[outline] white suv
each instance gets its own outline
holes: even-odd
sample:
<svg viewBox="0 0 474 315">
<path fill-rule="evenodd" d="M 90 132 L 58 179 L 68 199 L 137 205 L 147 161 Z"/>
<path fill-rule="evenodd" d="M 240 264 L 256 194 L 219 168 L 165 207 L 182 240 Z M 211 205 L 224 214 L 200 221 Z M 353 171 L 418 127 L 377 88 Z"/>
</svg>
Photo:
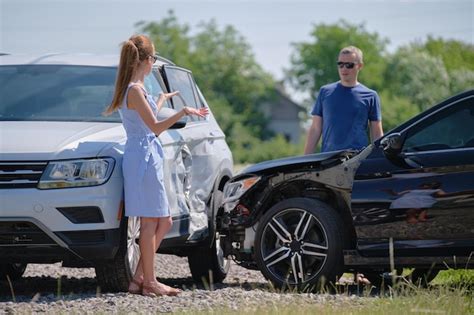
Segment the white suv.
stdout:
<svg viewBox="0 0 474 315">
<path fill-rule="evenodd" d="M 52 54 L 43 56 L 0 56 L 0 281 L 21 277 L 27 263 L 50 263 L 62 261 L 63 266 L 78 267 L 95 267 L 98 282 L 103 290 L 114 291 L 125 290 L 139 255 L 137 238 L 139 234 L 139 221 L 135 218 L 124 218 L 122 173 L 121 164 L 126 135 L 118 115 L 103 116 L 102 112 L 111 101 L 119 56 L 104 56 Z M 211 112 L 206 119 L 194 117 L 186 118 L 159 136 L 165 154 L 165 181 L 174 225 L 161 246 L 160 251 L 188 257 L 193 278 L 198 281 L 208 277 L 211 269 L 213 282 L 224 280 L 230 264 L 223 257 L 218 236 L 215 232 L 215 213 L 221 203 L 224 184 L 232 176 L 233 160 L 224 135 Z M 190 71 L 176 66 L 165 58 L 159 58 L 145 83 L 148 91 L 156 97 L 162 92 L 179 90 L 181 97 L 175 97 L 164 105 L 159 115 L 167 117 L 184 106 L 208 106 Z"/>
</svg>

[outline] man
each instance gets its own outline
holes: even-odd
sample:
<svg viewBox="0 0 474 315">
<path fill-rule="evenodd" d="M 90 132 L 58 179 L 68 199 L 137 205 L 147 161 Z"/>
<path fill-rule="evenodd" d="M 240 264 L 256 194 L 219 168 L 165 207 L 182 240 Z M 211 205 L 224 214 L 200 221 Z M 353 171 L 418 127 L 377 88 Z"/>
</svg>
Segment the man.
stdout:
<svg viewBox="0 0 474 315">
<path fill-rule="evenodd" d="M 321 152 L 333 151 L 347 149 L 361 149 L 367 145 L 367 127 L 370 120 L 370 134 L 373 141 L 383 136 L 380 102 L 377 93 L 357 81 L 358 73 L 363 67 L 363 55 L 361 50 L 353 46 L 349 46 L 342 49 L 339 54 L 337 64 L 340 81 L 326 85 L 321 88 L 311 114 L 313 115 L 312 126 L 309 128 L 304 154 L 312 154 L 322 135 L 322 143 Z"/>
</svg>

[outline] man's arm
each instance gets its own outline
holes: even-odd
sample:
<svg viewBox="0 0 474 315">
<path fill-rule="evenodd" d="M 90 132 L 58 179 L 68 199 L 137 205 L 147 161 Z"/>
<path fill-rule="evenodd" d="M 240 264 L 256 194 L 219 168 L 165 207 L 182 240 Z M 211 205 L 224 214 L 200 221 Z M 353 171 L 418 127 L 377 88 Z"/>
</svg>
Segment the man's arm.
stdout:
<svg viewBox="0 0 474 315">
<path fill-rule="evenodd" d="M 373 142 L 382 137 L 383 135 L 382 121 L 370 121 L 370 128 L 371 138 L 371 142 Z"/>
<path fill-rule="evenodd" d="M 315 115 L 313 118 L 312 123 L 308 131 L 308 133 L 304 151 L 304 154 L 309 154 L 314 153 L 315 148 L 320 139 L 322 131 L 322 125 L 323 121 L 321 116 Z"/>
</svg>

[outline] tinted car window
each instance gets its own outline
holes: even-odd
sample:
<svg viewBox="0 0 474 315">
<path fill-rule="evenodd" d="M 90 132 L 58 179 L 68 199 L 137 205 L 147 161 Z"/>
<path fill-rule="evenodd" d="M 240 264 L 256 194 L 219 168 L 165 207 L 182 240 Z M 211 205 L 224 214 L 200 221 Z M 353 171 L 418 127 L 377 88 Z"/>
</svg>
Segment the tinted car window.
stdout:
<svg viewBox="0 0 474 315">
<path fill-rule="evenodd" d="M 116 72 L 116 68 L 57 65 L 24 65 L 20 66 L 0 66 L 0 93 L 1 97 L 0 108 L 0 120 L 27 120 L 50 121 L 103 121 L 120 122 L 120 116 L 116 113 L 110 116 L 102 116 L 103 112 L 112 99 L 114 88 Z"/>
<path fill-rule="evenodd" d="M 199 107 L 197 99 L 196 91 L 194 87 L 194 83 L 190 73 L 183 69 L 172 67 L 165 67 L 165 71 L 170 91 L 179 91 L 180 93 L 177 97 L 173 97 L 173 105 L 176 110 L 181 110 L 184 106 L 188 106 L 197 108 Z M 199 120 L 199 118 L 195 116 L 189 116 L 188 119 L 195 120 Z"/>
<path fill-rule="evenodd" d="M 157 101 L 160 94 L 164 92 L 161 86 L 158 82 L 154 75 L 150 73 L 149 75 L 145 77 L 145 81 L 144 84 L 147 91 L 154 97 L 155 101 Z M 166 107 L 171 107 L 167 101 L 162 105 Z"/>
<path fill-rule="evenodd" d="M 474 98 L 470 97 L 432 116 L 418 126 L 412 128 L 408 134 L 403 149 L 406 152 L 412 152 L 436 150 L 451 149 L 470 147 L 474 147 Z"/>
<path fill-rule="evenodd" d="M 117 112 L 109 116 L 102 115 L 106 107 L 111 103 L 115 86 L 116 68 L 107 67 L 74 66 L 64 65 L 24 65 L 20 66 L 0 66 L 0 93 L 1 97 L 0 110 L 0 120 L 26 120 L 49 121 L 79 121 L 120 122 L 121 120 Z M 156 80 L 151 74 L 144 79 L 146 88 L 156 99 L 163 90 Z"/>
</svg>

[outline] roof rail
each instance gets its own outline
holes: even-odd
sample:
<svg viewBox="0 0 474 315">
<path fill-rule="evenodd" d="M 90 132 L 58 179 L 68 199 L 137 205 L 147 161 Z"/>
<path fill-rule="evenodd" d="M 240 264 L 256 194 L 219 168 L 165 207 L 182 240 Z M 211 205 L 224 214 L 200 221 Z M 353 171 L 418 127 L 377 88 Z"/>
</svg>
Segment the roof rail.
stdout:
<svg viewBox="0 0 474 315">
<path fill-rule="evenodd" d="M 168 63 L 172 65 L 175 65 L 175 63 L 168 59 L 164 57 L 157 54 L 154 55 L 158 58 L 158 60 Z"/>
<path fill-rule="evenodd" d="M 0 52 L 0 56 L 9 55 L 11 54 L 7 53 Z"/>
</svg>

